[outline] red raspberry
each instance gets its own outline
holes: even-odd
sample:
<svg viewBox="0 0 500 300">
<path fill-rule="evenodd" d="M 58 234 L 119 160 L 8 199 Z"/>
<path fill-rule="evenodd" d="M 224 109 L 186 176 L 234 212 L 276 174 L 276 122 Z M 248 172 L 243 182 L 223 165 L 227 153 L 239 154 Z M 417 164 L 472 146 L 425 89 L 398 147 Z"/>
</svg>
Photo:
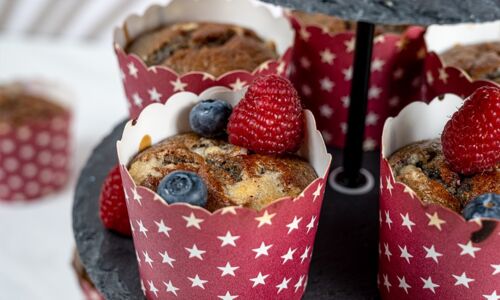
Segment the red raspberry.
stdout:
<svg viewBox="0 0 500 300">
<path fill-rule="evenodd" d="M 500 165 L 500 89 L 495 87 L 482 87 L 475 91 L 470 97 L 466 99 L 462 108 L 452 116 L 451 120 L 449 120 L 444 129 L 441 140 L 442 140 L 443 152 L 447 161 L 452 169 L 457 172 L 466 175 L 477 173 L 484 171 L 490 170 Z"/>
<path fill-rule="evenodd" d="M 258 78 L 251 84 L 245 96 L 234 109 L 228 124 L 229 142 L 235 145 L 241 146 L 260 154 L 281 154 L 287 152 L 293 153 L 299 149 L 303 139 L 304 131 L 304 118 L 301 103 L 296 90 L 287 79 L 275 75 L 271 75 Z"/>
<path fill-rule="evenodd" d="M 117 232 L 126 236 L 131 236 L 131 230 L 123 187 L 119 166 L 115 166 L 107 176 L 102 186 L 99 202 L 100 204 L 100 217 L 103 223 L 106 228 Z"/>
</svg>

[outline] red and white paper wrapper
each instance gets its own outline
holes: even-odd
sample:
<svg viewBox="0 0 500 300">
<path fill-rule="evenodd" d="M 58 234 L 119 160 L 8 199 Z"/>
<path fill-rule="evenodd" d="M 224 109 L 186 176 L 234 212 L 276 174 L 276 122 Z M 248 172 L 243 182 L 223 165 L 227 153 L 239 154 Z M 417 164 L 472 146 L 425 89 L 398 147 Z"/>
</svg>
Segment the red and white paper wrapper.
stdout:
<svg viewBox="0 0 500 300">
<path fill-rule="evenodd" d="M 64 187 L 69 178 L 70 162 L 71 114 L 66 104 L 67 111 L 62 115 L 50 120 L 36 121 L 27 122 L 19 126 L 0 122 L 0 201 L 14 201 L 19 200 L 32 201 Z M 68 102 L 70 93 L 60 86 L 54 83 L 39 81 L 15 82 L 17 88 L 22 89 L 22 93 L 31 94 L 42 97 L 50 101 L 63 105 Z"/>
<path fill-rule="evenodd" d="M 429 104 L 419 102 L 410 104 L 395 118 L 388 119 L 385 124 L 382 140 L 382 153 L 380 177 L 380 220 L 379 271 L 378 280 L 380 293 L 383 299 L 497 299 L 500 294 L 500 258 L 497 253 L 500 248 L 500 228 L 497 221 L 466 221 L 461 215 L 442 206 L 434 204 L 424 205 L 414 191 L 403 183 L 396 182 L 387 159 L 398 149 L 413 142 L 439 137 L 450 116 L 462 105 L 463 99 L 447 93 L 443 100 L 434 100 Z"/>
<path fill-rule="evenodd" d="M 327 144 L 336 147 L 343 147 L 347 128 L 348 110 L 350 102 L 350 92 L 353 69 L 352 65 L 355 45 L 355 32 L 350 32 L 331 34 L 316 26 L 305 26 L 291 16 L 293 25 L 297 32 L 293 55 L 293 66 L 290 73 L 290 77 L 300 94 L 306 107 L 312 110 L 317 120 L 318 126 Z M 375 38 L 372 59 L 372 70 L 370 82 L 368 110 L 367 114 L 364 146 L 365 150 L 379 149 L 383 124 L 386 118 L 395 115 L 405 106 L 413 100 L 420 98 L 421 76 L 426 50 L 424 35 L 425 29 L 420 27 L 410 27 L 402 34 L 386 33 Z"/>
<path fill-rule="evenodd" d="M 500 86 L 496 82 L 485 80 L 478 80 L 474 81 L 466 72 L 456 67 L 450 66 L 446 66 L 442 61 L 437 53 L 441 53 L 458 44 L 467 45 L 485 42 L 498 42 L 500 39 L 500 21 L 489 23 L 477 24 L 441 25 L 434 25 L 429 27 L 426 36 L 426 40 L 430 51 L 425 60 L 425 77 L 423 83 L 423 95 L 425 99 L 430 99 L 446 93 L 453 93 L 465 98 L 472 94 L 476 89 L 482 86 Z"/>
<path fill-rule="evenodd" d="M 294 33 L 292 28 L 281 8 L 253 0 L 173 0 L 166 6 L 152 6 L 141 16 L 133 15 L 127 18 L 123 27 L 115 29 L 114 38 L 114 43 L 126 96 L 128 101 L 130 118 L 135 119 L 144 107 L 155 102 L 163 103 L 176 92 L 186 91 L 198 93 L 215 86 L 223 86 L 238 90 L 250 84 L 254 78 L 264 74 L 285 74 L 291 60 Z M 222 75 L 217 78 L 207 73 L 199 72 L 192 72 L 185 74 L 178 74 L 169 68 L 162 66 L 147 67 L 139 57 L 125 52 L 126 45 L 142 33 L 155 29 L 163 25 L 187 21 L 200 22 L 204 21 L 239 25 L 254 30 L 260 37 L 274 42 L 280 59 L 265 62 L 252 72 L 237 70 Z"/>
<path fill-rule="evenodd" d="M 82 278 L 79 278 L 79 284 L 81 288 L 85 300 L 105 300 L 105 299 L 96 288 L 89 283 L 89 282 Z"/>
<path fill-rule="evenodd" d="M 166 104 L 154 104 L 145 108 L 135 123 L 131 121 L 126 125 L 122 138 L 117 144 L 118 154 L 131 224 L 133 229 L 133 236 L 143 289 L 148 299 L 195 299 L 200 297 L 204 299 L 300 299 L 306 287 L 309 268 L 331 156 L 326 151 L 326 147 L 310 111 L 305 112 L 307 129 L 303 146 L 298 153 L 308 160 L 320 177 L 314 181 L 295 199 L 289 197 L 278 200 L 260 211 L 239 207 L 228 207 L 212 213 L 202 208 L 183 204 L 168 205 L 155 193 L 145 188 L 136 186 L 126 168 L 129 161 L 137 153 L 144 136 L 149 135 L 153 144 L 176 134 L 189 131 L 188 115 L 191 107 L 203 99 L 223 99 L 234 105 L 241 99 L 244 93 L 231 91 L 223 87 L 214 87 L 198 95 L 186 92 L 177 94 L 170 98 Z"/>
</svg>

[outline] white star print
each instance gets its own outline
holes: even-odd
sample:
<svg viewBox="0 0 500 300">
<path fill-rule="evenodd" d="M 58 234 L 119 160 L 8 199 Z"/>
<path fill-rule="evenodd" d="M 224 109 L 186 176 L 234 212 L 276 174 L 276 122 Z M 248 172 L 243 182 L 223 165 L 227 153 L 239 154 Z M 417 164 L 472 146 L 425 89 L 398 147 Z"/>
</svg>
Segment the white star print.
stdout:
<svg viewBox="0 0 500 300">
<path fill-rule="evenodd" d="M 346 52 L 349 53 L 354 51 L 355 47 L 355 40 L 356 39 L 352 38 L 349 40 L 344 42 L 344 44 L 346 48 Z"/>
<path fill-rule="evenodd" d="M 352 80 L 353 70 L 352 66 L 350 66 L 350 67 L 346 69 L 342 69 L 342 73 L 344 74 L 344 79 L 345 81 L 349 81 Z"/>
<path fill-rule="evenodd" d="M 440 257 L 444 255 L 440 253 L 435 250 L 435 246 L 433 245 L 429 248 L 423 246 L 424 249 L 427 253 L 425 257 L 426 258 L 432 258 L 437 264 L 438 262 L 438 257 Z"/>
<path fill-rule="evenodd" d="M 317 188 L 313 194 L 314 198 L 313 196 L 313 202 L 315 202 L 317 198 L 321 195 L 321 191 L 323 186 L 320 182 L 320 184 L 318 184 Z"/>
<path fill-rule="evenodd" d="M 142 220 L 139 220 L 135 222 L 137 223 L 139 227 L 139 231 L 144 234 L 144 235 L 147 239 L 147 234 L 148 230 L 143 224 Z"/>
<path fill-rule="evenodd" d="M 430 289 L 435 295 L 435 288 L 439 287 L 439 285 L 432 282 L 432 280 L 430 276 L 429 275 L 428 279 L 421 278 L 421 279 L 424 283 L 423 289 Z"/>
<path fill-rule="evenodd" d="M 312 230 L 314 228 L 314 224 L 316 220 L 316 216 L 312 216 L 310 221 L 306 227 L 307 229 L 307 233 L 311 232 L 309 231 Z"/>
<path fill-rule="evenodd" d="M 175 287 L 171 281 L 170 282 L 170 279 L 168 283 L 164 282 L 163 283 L 166 287 L 166 291 L 171 293 L 175 295 L 176 297 L 177 295 L 177 290 L 178 292 L 179 288 Z"/>
<path fill-rule="evenodd" d="M 379 117 L 378 116 L 378 115 L 372 112 L 369 112 L 366 117 L 366 125 L 371 125 L 375 126 L 377 123 Z"/>
<path fill-rule="evenodd" d="M 230 206 L 232 207 L 226 207 L 222 208 L 221 213 L 221 215 L 224 215 L 228 213 L 235 215 L 237 214 L 236 209 L 238 207 L 234 206 Z"/>
<path fill-rule="evenodd" d="M 324 78 L 320 80 L 321 89 L 327 92 L 332 92 L 334 86 L 334 82 L 333 82 L 327 77 Z"/>
<path fill-rule="evenodd" d="M 187 85 L 187 84 L 181 81 L 180 78 L 177 78 L 176 81 L 170 81 L 173 87 L 173 91 L 176 92 L 180 91 L 184 91 Z"/>
<path fill-rule="evenodd" d="M 300 59 L 300 63 L 303 68 L 307 69 L 311 67 L 311 63 L 308 59 L 307 57 L 303 57 Z"/>
<path fill-rule="evenodd" d="M 272 221 L 271 223 L 272 218 L 277 214 L 275 213 L 271 214 L 270 215 L 266 209 L 264 213 L 262 216 L 254 218 L 259 222 L 258 227 L 259 228 L 266 224 L 271 225 L 272 225 Z"/>
<path fill-rule="evenodd" d="M 155 221 L 155 223 L 158 227 L 158 233 L 164 233 L 167 237 L 171 237 L 169 235 L 169 231 L 173 230 L 169 227 L 165 225 L 163 220 L 160 220 L 160 222 Z"/>
<path fill-rule="evenodd" d="M 141 203 L 142 198 L 135 187 L 134 187 L 130 190 L 132 190 L 134 200 L 138 202 L 141 207 L 142 205 L 142 201 Z"/>
<path fill-rule="evenodd" d="M 403 221 L 401 225 L 404 226 L 406 226 L 411 233 L 412 231 L 412 226 L 415 226 L 415 223 L 410 220 L 409 213 L 404 214 L 406 215 L 400 214 L 400 215 Z"/>
<path fill-rule="evenodd" d="M 495 275 L 500 274 L 500 264 L 497 265 L 491 264 L 491 266 L 494 270 L 492 274 L 493 275 Z"/>
<path fill-rule="evenodd" d="M 320 54 L 322 62 L 328 64 L 332 65 L 336 56 L 328 49 L 323 50 L 325 51 L 320 52 Z"/>
<path fill-rule="evenodd" d="M 426 74 L 427 82 L 431 85 L 433 84 L 434 80 L 432 73 L 429 70 Z"/>
<path fill-rule="evenodd" d="M 383 285 L 387 288 L 388 292 L 389 291 L 391 286 L 393 285 L 389 282 L 388 275 L 386 274 L 383 275 L 384 281 Z"/>
<path fill-rule="evenodd" d="M 342 134 L 343 132 L 344 134 L 348 132 L 347 131 L 348 127 L 346 122 L 341 122 L 339 126 L 341 127 Z"/>
<path fill-rule="evenodd" d="M 379 87 L 375 86 L 373 86 L 369 88 L 368 94 L 368 98 L 371 99 L 375 99 L 379 98 L 380 94 L 382 91 Z"/>
<path fill-rule="evenodd" d="M 410 258 L 413 258 L 413 256 L 408 252 L 406 244 L 402 249 L 402 247 L 398 245 L 399 249 L 400 249 L 401 253 L 400 257 L 405 259 L 409 265 L 410 262 Z"/>
<path fill-rule="evenodd" d="M 162 263 L 169 264 L 173 269 L 173 262 L 176 261 L 176 260 L 172 258 L 168 255 L 167 251 L 163 252 L 165 253 L 159 253 L 162 258 Z"/>
<path fill-rule="evenodd" d="M 305 83 L 302 87 L 302 91 L 305 96 L 310 96 L 312 93 L 312 89 L 306 84 Z"/>
<path fill-rule="evenodd" d="M 233 300 L 237 298 L 239 296 L 237 295 L 231 295 L 229 292 L 228 290 L 224 296 L 219 296 L 217 297 L 223 300 Z"/>
<path fill-rule="evenodd" d="M 448 75 L 445 70 L 446 69 L 443 68 L 439 69 L 439 78 L 443 83 L 447 83 Z"/>
<path fill-rule="evenodd" d="M 331 142 L 332 138 L 333 138 L 331 134 L 327 131 L 326 130 L 322 130 L 321 135 L 322 133 L 323 138 L 327 144 L 328 143 Z"/>
<path fill-rule="evenodd" d="M 398 79 L 402 78 L 404 74 L 404 70 L 400 68 L 399 68 L 395 70 L 393 74 L 394 79 Z"/>
<path fill-rule="evenodd" d="M 205 222 L 203 221 L 205 220 L 196 218 L 196 217 L 193 212 L 191 212 L 189 217 L 185 216 L 182 216 L 183 219 L 187 222 L 186 224 L 186 228 L 193 227 L 198 228 L 196 229 L 201 230 L 200 223 Z"/>
<path fill-rule="evenodd" d="M 405 278 L 404 275 L 401 279 L 398 275 L 397 277 L 399 281 L 399 286 L 397 287 L 404 289 L 406 293 L 407 295 L 408 293 L 408 289 L 412 287 L 407 283 Z"/>
<path fill-rule="evenodd" d="M 202 80 L 205 81 L 209 79 L 211 80 L 215 80 L 215 77 L 212 75 L 207 73 L 203 73 L 203 77 Z"/>
<path fill-rule="evenodd" d="M 202 280 L 197 273 L 194 278 L 192 278 L 188 277 L 188 278 L 192 283 L 191 287 L 199 287 L 203 289 L 205 289 L 204 286 L 208 281 L 206 280 Z"/>
<path fill-rule="evenodd" d="M 155 296 L 155 297 L 159 296 L 157 295 L 159 290 L 155 287 L 153 282 L 152 281 L 148 281 L 149 289 L 149 291 L 153 293 Z"/>
<path fill-rule="evenodd" d="M 497 295 L 497 291 L 495 290 L 492 294 L 488 295 L 483 295 L 483 297 L 484 297 L 488 300 L 498 300 L 500 299 L 500 295 Z"/>
<path fill-rule="evenodd" d="M 276 69 L 277 73 L 280 75 L 284 73 L 285 69 L 285 64 L 284 62 L 280 62 L 277 68 Z"/>
<path fill-rule="evenodd" d="M 386 211 L 385 212 L 385 222 L 388 226 L 390 230 L 391 228 L 391 224 L 393 223 L 390 217 L 390 214 L 388 210 Z"/>
<path fill-rule="evenodd" d="M 381 72 L 383 67 L 385 63 L 383 60 L 376 58 L 372 61 L 371 67 L 371 71 L 373 72 L 377 71 Z"/>
<path fill-rule="evenodd" d="M 221 277 L 223 277 L 227 275 L 231 275 L 231 276 L 235 277 L 235 275 L 234 271 L 238 269 L 239 268 L 238 266 L 234 267 L 231 266 L 230 262 L 227 262 L 225 266 L 223 267 L 217 267 L 218 269 L 222 271 Z"/>
<path fill-rule="evenodd" d="M 293 251 L 290 247 L 287 252 L 287 253 L 280 257 L 283 259 L 283 263 L 281 264 L 285 264 L 288 260 L 293 260 L 293 254 L 296 252 L 297 248 L 293 249 Z"/>
<path fill-rule="evenodd" d="M 137 261 L 140 266 L 141 264 L 141 260 L 137 251 L 135 251 Z"/>
<path fill-rule="evenodd" d="M 272 244 L 266 246 L 264 242 L 262 242 L 259 248 L 252 249 L 252 251 L 256 252 L 255 260 L 256 259 L 262 255 L 269 256 L 268 251 L 272 246 Z"/>
<path fill-rule="evenodd" d="M 426 216 L 430 219 L 429 220 L 428 226 L 435 226 L 440 232 L 442 228 L 441 225 L 446 223 L 446 221 L 440 219 L 437 212 L 434 212 L 433 216 L 427 213 L 426 212 Z"/>
<path fill-rule="evenodd" d="M 467 254 L 474 258 L 475 258 L 475 252 L 480 251 L 481 249 L 481 248 L 473 246 L 471 241 L 464 245 L 459 243 L 458 244 L 458 245 L 462 250 L 460 254 L 462 256 Z"/>
<path fill-rule="evenodd" d="M 199 260 L 203 260 L 203 259 L 202 255 L 207 252 L 203 250 L 199 250 L 196 245 L 195 243 L 192 247 L 193 248 L 185 248 L 189 253 L 189 258 L 191 258 L 195 257 L 199 259 Z"/>
<path fill-rule="evenodd" d="M 135 230 L 133 224 L 131 220 L 129 220 L 130 225 L 132 233 L 133 235 L 135 232 Z"/>
<path fill-rule="evenodd" d="M 404 190 L 405 193 L 409 194 L 412 199 L 416 196 L 416 193 L 409 187 L 405 185 Z"/>
<path fill-rule="evenodd" d="M 302 217 L 298 218 L 296 217 L 298 216 L 294 216 L 294 218 L 292 222 L 285 226 L 289 228 L 288 233 L 289 234 L 294 230 L 298 230 L 299 227 L 298 226 L 302 219 Z"/>
<path fill-rule="evenodd" d="M 392 197 L 392 191 L 393 187 L 391 183 L 391 179 L 390 176 L 386 176 L 386 188 L 390 193 Z"/>
<path fill-rule="evenodd" d="M 138 69 L 136 67 L 133 62 L 132 62 L 127 65 L 129 71 L 129 75 L 133 76 L 133 77 L 137 78 Z"/>
<path fill-rule="evenodd" d="M 149 264 L 152 269 L 153 267 L 152 265 L 154 261 L 150 258 L 148 253 L 146 252 L 148 251 L 143 251 L 144 261 Z"/>
<path fill-rule="evenodd" d="M 298 281 L 297 282 L 294 286 L 295 288 L 295 292 L 294 290 L 295 294 L 302 285 L 303 284 L 304 276 L 302 276 L 304 275 L 300 276 Z"/>
<path fill-rule="evenodd" d="M 120 74 L 120 77 L 122 81 L 125 81 L 126 80 L 126 76 L 122 69 L 120 67 L 120 72 L 119 70 Z"/>
<path fill-rule="evenodd" d="M 307 258 L 309 255 L 310 247 L 308 246 L 307 245 L 303 253 L 300 257 L 301 259 L 301 263 L 303 263 L 306 258 L 307 260 Z"/>
<path fill-rule="evenodd" d="M 383 43 L 385 41 L 385 37 L 383 35 L 379 35 L 375 37 L 374 40 L 375 43 Z"/>
<path fill-rule="evenodd" d="M 288 279 L 285 277 L 282 282 L 278 285 L 276 287 L 278 290 L 277 294 L 279 294 L 283 289 L 287 289 L 288 288 L 288 284 L 291 279 L 291 278 Z"/>
<path fill-rule="evenodd" d="M 265 279 L 270 275 L 268 274 L 263 276 L 261 272 L 260 271 L 256 278 L 251 278 L 250 281 L 252 281 L 254 283 L 252 287 L 253 288 L 255 288 L 257 285 L 262 284 L 260 285 L 265 285 Z"/>
<path fill-rule="evenodd" d="M 222 242 L 221 247 L 223 247 L 227 245 L 231 245 L 235 247 L 236 247 L 236 245 L 235 241 L 241 237 L 239 236 L 235 236 L 231 235 L 230 231 L 227 231 L 226 235 L 224 236 L 218 236 L 218 240 L 219 238 Z"/>
<path fill-rule="evenodd" d="M 390 256 L 391 258 L 392 254 L 389 249 L 388 243 L 384 243 L 384 255 L 387 256 L 388 261 L 390 261 Z"/>
<path fill-rule="evenodd" d="M 333 109 L 328 105 L 325 104 L 320 106 L 320 113 L 323 117 L 328 118 L 330 118 L 333 114 Z"/>
<path fill-rule="evenodd" d="M 150 100 L 156 102 L 160 102 L 161 100 L 162 94 L 158 92 L 156 88 L 154 86 L 152 89 L 148 90 L 148 92 L 150 96 Z"/>
<path fill-rule="evenodd" d="M 306 27 L 302 27 L 300 31 L 300 35 L 303 40 L 306 41 L 309 39 L 311 34 L 308 32 Z"/>
<path fill-rule="evenodd" d="M 247 83 L 245 81 L 241 81 L 240 78 L 237 78 L 235 82 L 231 84 L 230 85 L 230 86 L 233 90 L 234 91 L 242 90 L 246 85 Z"/>
<path fill-rule="evenodd" d="M 146 295 L 146 288 L 145 288 L 143 280 L 141 280 L 140 284 L 141 282 L 141 289 L 144 295 Z"/>
<path fill-rule="evenodd" d="M 469 288 L 469 283 L 475 281 L 474 279 L 470 278 L 467 277 L 465 272 L 463 272 L 462 275 L 459 276 L 455 275 L 452 274 L 452 275 L 456 280 L 455 286 L 462 285 L 466 287 L 467 288 Z"/>
<path fill-rule="evenodd" d="M 347 108 L 349 107 L 350 103 L 350 97 L 348 96 L 345 96 L 341 97 L 341 102 L 342 102 L 344 107 Z"/>
<path fill-rule="evenodd" d="M 269 69 L 269 65 L 270 61 L 267 61 L 263 63 L 259 66 L 258 70 L 259 68 L 259 72 L 260 71 L 268 70 Z"/>
<path fill-rule="evenodd" d="M 363 143 L 363 150 L 366 151 L 371 151 L 375 149 L 376 144 L 375 140 L 374 140 L 370 138 L 366 138 Z"/>
<path fill-rule="evenodd" d="M 396 107 L 399 103 L 399 97 L 395 96 L 389 99 L 389 105 L 392 107 Z"/>
</svg>

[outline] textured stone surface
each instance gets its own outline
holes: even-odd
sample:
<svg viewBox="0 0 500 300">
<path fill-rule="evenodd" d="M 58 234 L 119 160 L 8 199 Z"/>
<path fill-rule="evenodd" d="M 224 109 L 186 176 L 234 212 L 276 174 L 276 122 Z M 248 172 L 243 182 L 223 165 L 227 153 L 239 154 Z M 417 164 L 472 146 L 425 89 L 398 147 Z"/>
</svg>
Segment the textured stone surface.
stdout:
<svg viewBox="0 0 500 300">
<path fill-rule="evenodd" d="M 376 284 L 378 222 L 378 179 L 374 189 L 370 194 L 362 196 L 350 196 L 340 195 L 327 188 L 312 260 L 309 280 L 305 299 L 353 299 L 378 299 Z M 120 124 L 95 150 L 81 174 L 76 191 L 73 212 L 75 238 L 82 261 L 96 286 L 109 300 L 135 299 L 143 299 L 139 282 L 132 240 L 110 233 L 103 228 L 98 217 L 98 197 L 101 184 L 107 173 L 116 162 L 115 142 L 120 137 L 123 124 Z M 377 179 L 379 166 L 378 161 L 379 153 L 374 152 L 365 154 L 365 167 L 374 173 Z M 342 160 L 341 151 L 333 150 L 334 159 L 333 163 L 336 167 Z"/>
<path fill-rule="evenodd" d="M 500 0 L 463 0 L 459 1 L 453 0 L 264 0 L 264 1 L 310 12 L 320 12 L 352 20 L 361 20 L 375 23 L 390 24 L 419 24 L 423 25 L 438 24 L 449 24 L 454 23 L 494 21 L 500 19 Z"/>
</svg>

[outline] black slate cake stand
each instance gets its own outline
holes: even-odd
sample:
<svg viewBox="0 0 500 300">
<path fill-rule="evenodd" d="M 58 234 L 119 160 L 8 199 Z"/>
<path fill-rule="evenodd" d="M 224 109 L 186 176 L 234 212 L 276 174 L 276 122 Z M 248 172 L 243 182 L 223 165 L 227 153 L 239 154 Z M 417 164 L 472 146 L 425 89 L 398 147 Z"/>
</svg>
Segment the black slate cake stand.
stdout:
<svg viewBox="0 0 500 300">
<path fill-rule="evenodd" d="M 376 177 L 374 189 L 369 193 L 361 196 L 348 196 L 334 192 L 331 188 L 327 188 L 324 200 L 320 222 L 315 244 L 307 290 L 304 299 L 379 299 L 376 281 L 377 268 L 378 214 L 378 192 L 379 152 L 364 153 L 364 167 Z M 122 237 L 106 230 L 102 225 L 98 215 L 98 201 L 101 185 L 108 172 L 117 162 L 115 146 L 125 123 L 121 123 L 95 148 L 80 176 L 75 193 L 73 211 L 73 228 L 78 250 L 82 261 L 91 279 L 101 293 L 109 300 L 144 299 L 141 289 L 132 239 Z M 335 149 L 329 149 L 333 156 L 333 168 L 337 167 L 342 160 L 342 152 Z"/>
</svg>

